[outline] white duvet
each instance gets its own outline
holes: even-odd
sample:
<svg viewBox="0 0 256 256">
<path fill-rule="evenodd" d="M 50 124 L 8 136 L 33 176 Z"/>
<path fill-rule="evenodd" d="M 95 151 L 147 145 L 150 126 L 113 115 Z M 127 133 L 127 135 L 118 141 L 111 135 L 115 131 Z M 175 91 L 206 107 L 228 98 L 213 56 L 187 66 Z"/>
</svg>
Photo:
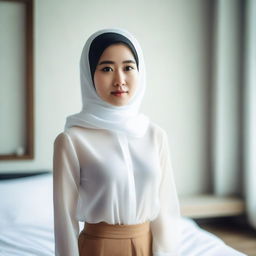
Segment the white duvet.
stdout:
<svg viewBox="0 0 256 256">
<path fill-rule="evenodd" d="M 52 174 L 44 174 L 35 176 L 9 180 L 4 180 L 0 181 L 0 256 L 54 256 L 53 215 L 52 190 Z M 182 227 L 181 256 L 247 256 L 235 250 L 228 246 L 221 240 L 212 234 L 202 229 L 191 219 L 182 217 L 179 222 Z M 80 223 L 80 228 L 83 228 L 83 223 Z"/>
</svg>

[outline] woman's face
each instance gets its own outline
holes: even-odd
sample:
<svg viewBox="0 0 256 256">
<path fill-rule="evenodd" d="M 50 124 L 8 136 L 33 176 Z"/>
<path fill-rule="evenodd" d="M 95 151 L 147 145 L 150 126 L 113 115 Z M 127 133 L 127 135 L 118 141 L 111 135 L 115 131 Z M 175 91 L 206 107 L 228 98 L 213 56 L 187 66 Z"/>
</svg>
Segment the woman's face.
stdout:
<svg viewBox="0 0 256 256">
<path fill-rule="evenodd" d="M 94 83 L 96 90 L 97 94 L 105 101 L 113 105 L 120 106 L 126 105 L 135 92 L 138 85 L 139 74 L 137 69 L 136 62 L 133 55 L 131 51 L 128 47 L 123 44 L 113 44 L 106 48 L 103 52 L 100 58 L 95 71 L 94 76 Z"/>
</svg>

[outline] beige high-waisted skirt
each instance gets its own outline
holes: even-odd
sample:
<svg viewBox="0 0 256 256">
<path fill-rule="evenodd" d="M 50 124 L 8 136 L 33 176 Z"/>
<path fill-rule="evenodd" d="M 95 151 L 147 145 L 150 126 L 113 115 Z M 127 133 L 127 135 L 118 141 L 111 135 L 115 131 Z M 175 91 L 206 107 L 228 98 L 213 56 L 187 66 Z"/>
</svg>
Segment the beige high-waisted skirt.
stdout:
<svg viewBox="0 0 256 256">
<path fill-rule="evenodd" d="M 114 225 L 103 222 L 97 223 L 96 224 L 86 223 L 85 224 L 84 228 L 79 235 L 78 241 L 79 253 L 80 256 L 152 256 L 152 234 L 150 228 L 150 221 L 141 224 L 129 225 Z"/>
</svg>

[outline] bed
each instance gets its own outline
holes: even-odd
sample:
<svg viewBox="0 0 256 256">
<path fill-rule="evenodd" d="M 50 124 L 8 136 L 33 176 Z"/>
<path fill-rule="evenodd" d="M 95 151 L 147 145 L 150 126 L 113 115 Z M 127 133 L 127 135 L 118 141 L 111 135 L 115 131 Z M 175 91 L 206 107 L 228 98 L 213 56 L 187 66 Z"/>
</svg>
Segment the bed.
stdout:
<svg viewBox="0 0 256 256">
<path fill-rule="evenodd" d="M 0 174 L 0 256 L 54 256 L 53 215 L 52 188 L 52 173 L 48 171 L 44 171 L 31 174 Z M 182 228 L 181 252 L 181 256 L 244 256 L 246 255 L 235 250 L 228 246 L 216 236 L 202 229 L 191 219 L 183 217 L 179 220 Z M 80 223 L 80 230 L 83 226 L 83 223 Z"/>
</svg>

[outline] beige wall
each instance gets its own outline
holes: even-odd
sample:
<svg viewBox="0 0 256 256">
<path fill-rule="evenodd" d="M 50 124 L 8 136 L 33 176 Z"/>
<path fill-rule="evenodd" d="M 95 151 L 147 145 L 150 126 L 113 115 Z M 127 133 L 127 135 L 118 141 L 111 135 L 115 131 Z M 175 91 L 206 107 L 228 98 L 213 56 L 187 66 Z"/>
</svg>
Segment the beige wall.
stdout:
<svg viewBox="0 0 256 256">
<path fill-rule="evenodd" d="M 179 194 L 190 194 L 209 191 L 210 164 L 209 155 L 209 127 L 210 113 L 209 109 L 210 78 L 211 16 L 211 1 L 199 0 L 187 1 L 183 0 L 149 1 L 117 1 L 113 0 L 105 1 L 95 0 L 81 1 L 36 0 L 35 5 L 35 131 L 35 159 L 31 161 L 1 161 L 0 171 L 17 170 L 50 169 L 52 164 L 52 144 L 57 134 L 62 131 L 67 115 L 80 111 L 79 57 L 84 43 L 90 34 L 99 29 L 114 26 L 122 27 L 130 31 L 137 37 L 143 48 L 146 62 L 148 87 L 142 109 L 153 120 L 166 129 L 169 135 L 174 170 Z"/>
</svg>

